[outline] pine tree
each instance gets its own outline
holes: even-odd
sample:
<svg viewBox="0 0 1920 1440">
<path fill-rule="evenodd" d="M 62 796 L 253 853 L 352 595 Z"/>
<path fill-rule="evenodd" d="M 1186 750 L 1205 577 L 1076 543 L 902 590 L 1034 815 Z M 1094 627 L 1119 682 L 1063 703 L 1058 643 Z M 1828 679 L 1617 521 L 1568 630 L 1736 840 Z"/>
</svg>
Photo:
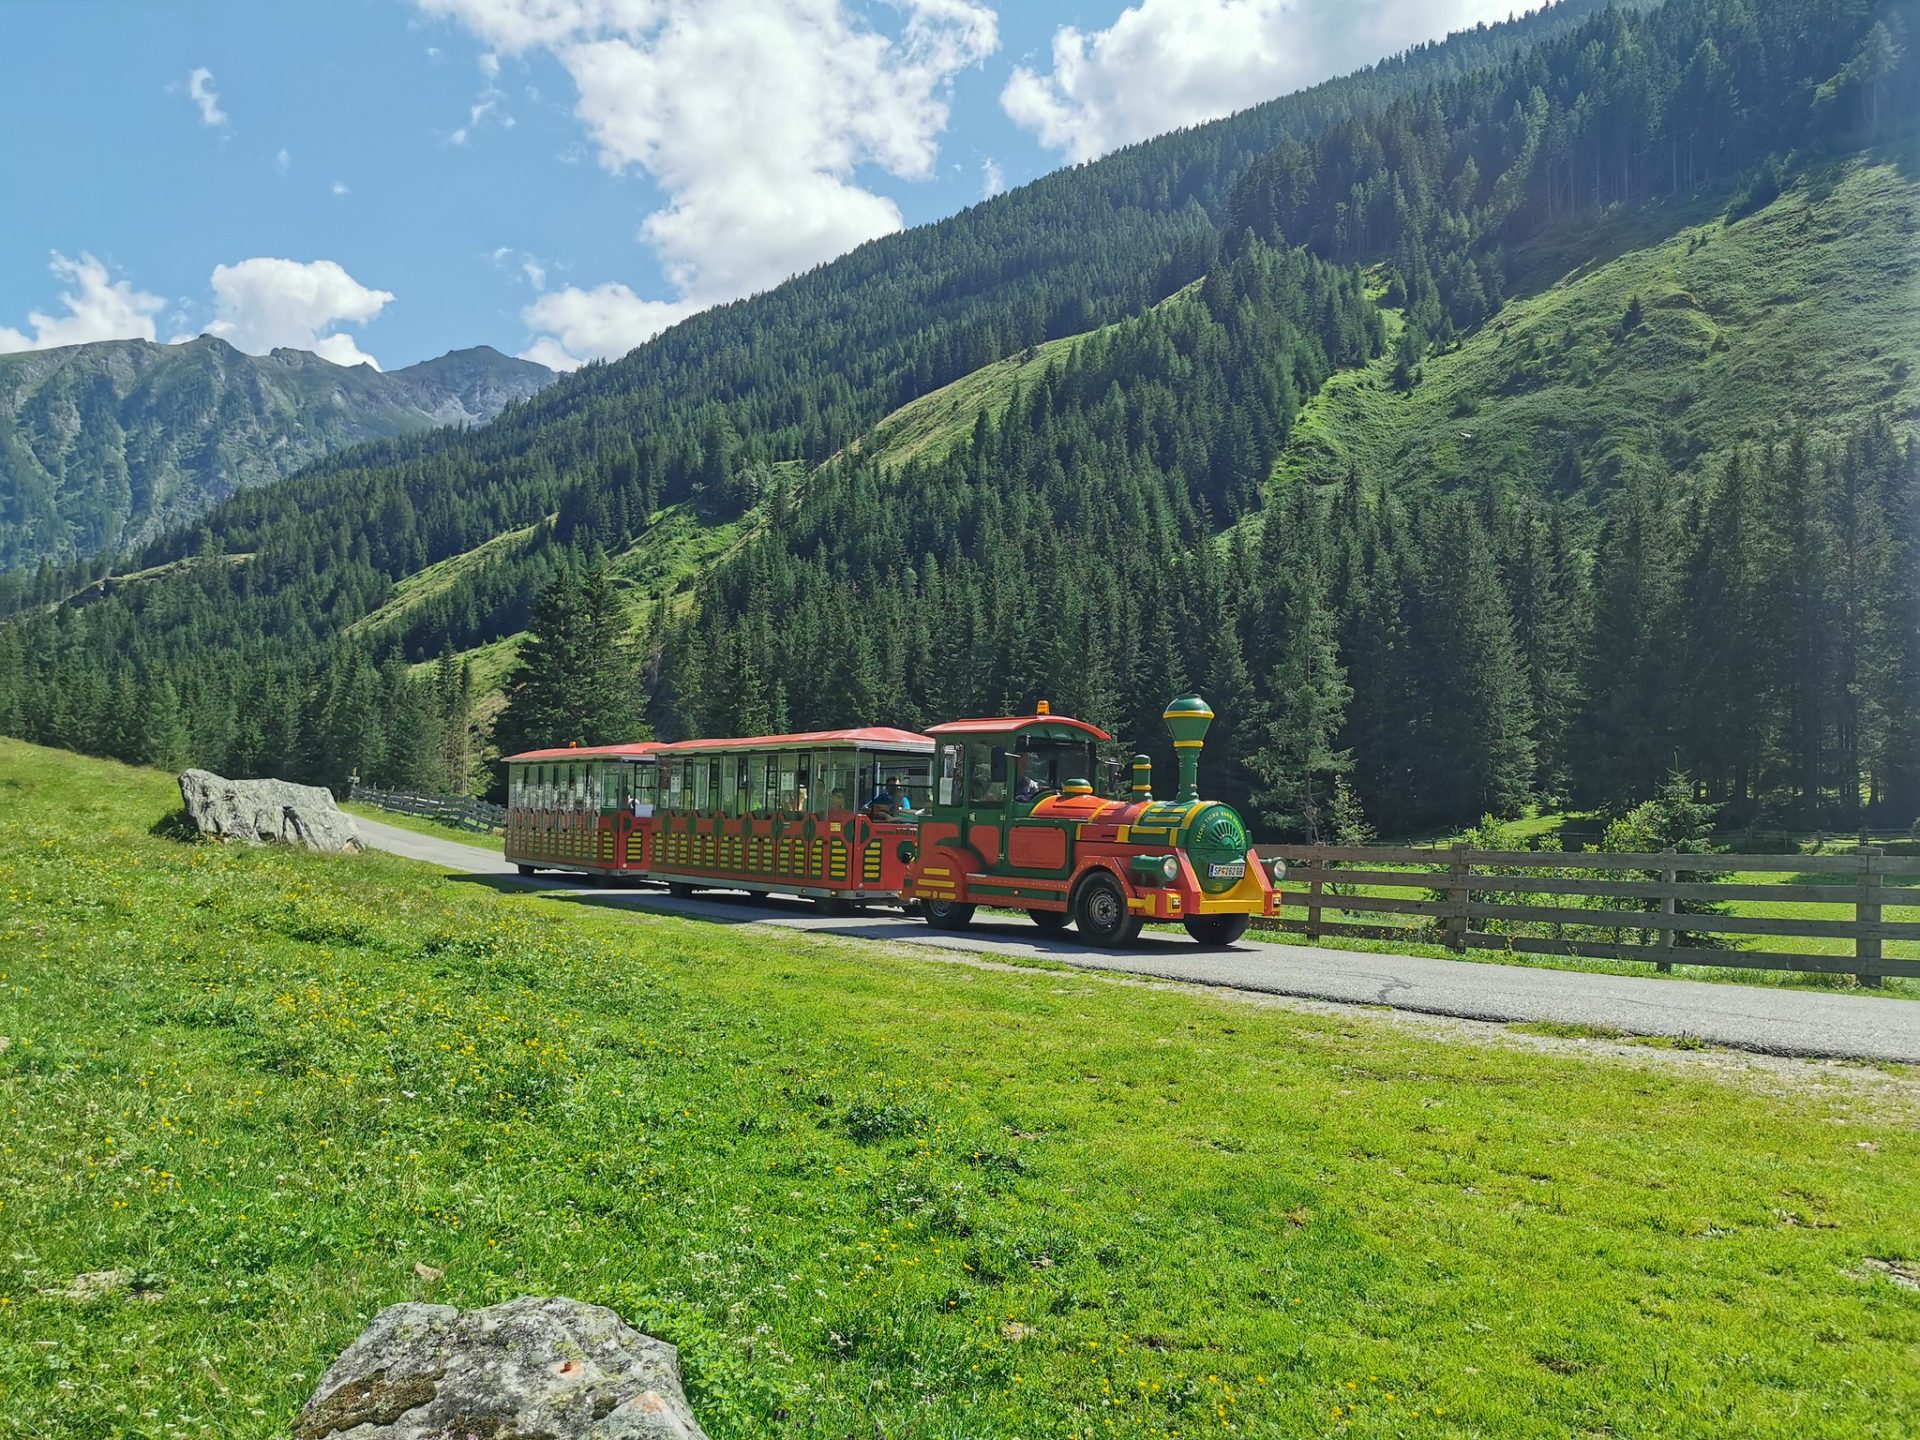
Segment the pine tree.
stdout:
<svg viewBox="0 0 1920 1440">
<path fill-rule="evenodd" d="M 624 616 L 605 567 L 595 567 L 577 581 L 568 567 L 536 599 L 527 636 L 508 684 L 508 702 L 494 722 L 494 740 L 503 756 L 528 749 L 575 743 L 586 745 L 622 743 L 647 737 L 640 711 L 635 664 L 624 633 Z"/>
<path fill-rule="evenodd" d="M 177 691 L 171 682 L 163 676 L 150 680 L 145 687 L 140 708 L 138 754 L 133 757 L 140 763 L 162 770 L 179 770 L 189 763 L 191 756 L 188 729 Z"/>
<path fill-rule="evenodd" d="M 1288 493 L 1284 516 L 1270 513 L 1262 542 L 1262 572 L 1269 587 L 1264 629 L 1279 646 L 1264 677 L 1271 716 L 1267 742 L 1252 764 L 1264 784 L 1257 798 L 1268 824 L 1316 842 L 1326 837 L 1333 786 L 1350 767 L 1350 755 L 1335 746 L 1351 695 L 1338 655 L 1338 620 L 1329 603 L 1327 539 L 1320 505 L 1307 484 L 1297 481 Z"/>
<path fill-rule="evenodd" d="M 1532 710 L 1525 667 L 1514 638 L 1512 621 L 1493 548 L 1469 498 L 1455 494 L 1439 500 L 1427 543 L 1426 573 L 1419 623 L 1427 705 L 1420 752 L 1430 769 L 1425 786 L 1434 817 L 1452 817 L 1477 813 L 1514 814 L 1530 795 L 1535 763 Z"/>
</svg>

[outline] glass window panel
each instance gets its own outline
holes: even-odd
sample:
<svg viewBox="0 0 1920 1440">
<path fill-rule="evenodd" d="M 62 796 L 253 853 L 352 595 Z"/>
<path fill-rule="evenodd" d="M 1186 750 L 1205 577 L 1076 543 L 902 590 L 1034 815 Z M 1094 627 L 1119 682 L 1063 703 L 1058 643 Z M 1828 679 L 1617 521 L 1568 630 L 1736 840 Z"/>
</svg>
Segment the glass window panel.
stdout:
<svg viewBox="0 0 1920 1440">
<path fill-rule="evenodd" d="M 774 759 L 774 768 L 776 776 L 776 807 L 783 811 L 794 811 L 798 805 L 798 793 L 804 766 L 799 754 L 792 751 L 776 752 Z"/>
<path fill-rule="evenodd" d="M 763 753 L 752 753 L 747 758 L 748 775 L 747 788 L 749 808 L 756 812 L 764 813 L 767 809 L 768 771 L 767 756 Z"/>
<path fill-rule="evenodd" d="M 864 803 L 865 797 L 860 795 L 857 788 L 856 752 L 843 750 L 828 752 L 823 787 L 827 809 L 833 813 L 846 813 Z"/>
<path fill-rule="evenodd" d="M 963 771 L 963 747 L 955 742 L 941 746 L 939 754 L 939 777 L 935 802 L 944 806 L 960 803 L 962 796 L 961 786 Z"/>
<path fill-rule="evenodd" d="M 706 811 L 709 806 L 709 788 L 710 766 L 703 760 L 693 765 L 691 807 L 697 811 Z"/>
</svg>

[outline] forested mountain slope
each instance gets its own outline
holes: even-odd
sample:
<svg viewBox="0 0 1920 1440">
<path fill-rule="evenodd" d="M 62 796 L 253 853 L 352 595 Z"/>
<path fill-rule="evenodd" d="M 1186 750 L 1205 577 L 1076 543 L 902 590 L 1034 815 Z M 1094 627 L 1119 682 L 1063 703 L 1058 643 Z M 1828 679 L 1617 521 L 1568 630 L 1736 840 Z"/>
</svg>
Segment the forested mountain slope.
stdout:
<svg viewBox="0 0 1920 1440">
<path fill-rule="evenodd" d="M 533 593 L 563 565 L 611 564 L 639 598 L 678 589 L 676 604 L 645 606 L 652 721 L 671 734 L 884 718 L 899 724 L 1048 697 L 1145 740 L 1172 688 L 1200 684 L 1224 717 L 1209 745 L 1209 785 L 1291 832 L 1322 829 L 1334 785 L 1348 782 L 1383 824 L 1449 822 L 1546 794 L 1608 802 L 1646 791 L 1677 761 L 1730 804 L 1839 816 L 1920 806 L 1920 576 L 1905 336 L 1863 349 L 1844 320 L 1856 308 L 1872 329 L 1902 316 L 1899 267 L 1878 262 L 1912 211 L 1902 143 L 1917 72 L 1894 6 L 1867 0 L 1672 0 L 1664 7 L 1535 20 L 1526 49 L 1474 36 L 1475 69 L 1433 52 L 1379 75 L 1146 145 L 861 252 L 571 379 L 483 431 L 380 444 L 219 508 L 200 539 L 177 537 L 147 552 L 164 574 L 0 630 L 0 725 L 104 748 L 134 746 L 115 710 L 183 708 L 193 750 L 231 767 L 431 777 L 411 738 L 426 706 L 405 665 L 497 645 L 525 624 Z M 1762 341 L 1830 372 L 1820 405 L 1795 404 L 1781 365 L 1754 366 Z M 1732 628 L 1793 639 L 1733 665 L 1714 647 Z M 1765 253 L 1796 206 L 1814 215 L 1785 257 Z M 1747 247 L 1756 276 L 1724 283 L 1706 268 Z M 1692 343 L 1686 290 L 1724 343 Z M 1794 288 L 1762 300 L 1776 261 Z"/>
<path fill-rule="evenodd" d="M 81 560 L 138 546 L 196 517 L 239 490 L 281 478 L 334 451 L 364 441 L 447 425 L 485 422 L 555 379 L 547 368 L 479 346 L 391 372 L 335 365 L 308 352 L 284 349 L 253 357 L 210 335 L 172 346 L 137 340 L 101 342 L 0 356 L 0 567 Z"/>
</svg>

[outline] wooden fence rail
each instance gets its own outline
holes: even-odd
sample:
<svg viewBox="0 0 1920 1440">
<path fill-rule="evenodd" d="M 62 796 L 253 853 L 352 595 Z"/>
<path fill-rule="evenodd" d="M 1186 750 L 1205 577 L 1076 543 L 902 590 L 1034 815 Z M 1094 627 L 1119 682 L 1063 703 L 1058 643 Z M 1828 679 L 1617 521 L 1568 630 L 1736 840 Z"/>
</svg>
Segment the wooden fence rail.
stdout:
<svg viewBox="0 0 1920 1440">
<path fill-rule="evenodd" d="M 1306 846 L 1259 846 L 1260 855 L 1288 861 L 1282 915 L 1272 926 L 1313 939 L 1332 936 L 1439 943 L 1456 950 L 1480 949 L 1649 962 L 1664 970 L 1688 964 L 1854 974 L 1862 985 L 1877 985 L 1887 976 L 1920 976 L 1920 958 L 1888 957 L 1885 941 L 1920 941 L 1920 919 L 1887 919 L 1887 907 L 1920 907 L 1920 856 L 1890 856 L 1874 845 L 1852 854 L 1803 856 L 1783 855 L 1489 851 L 1458 845 L 1446 848 Z M 1808 903 L 1848 914 L 1770 917 L 1708 909 L 1736 902 Z M 1798 950 L 1780 940 L 1851 941 L 1850 955 Z M 1817 879 L 1775 884 L 1728 878 L 1782 872 Z M 1743 949 L 1749 937 L 1769 937 L 1775 948 Z M 1412 923 L 1343 918 L 1413 916 Z M 1733 937 L 1716 943 L 1699 944 L 1702 937 Z"/>
<path fill-rule="evenodd" d="M 349 799 L 372 805 L 389 811 L 432 819 L 441 823 L 479 833 L 503 832 L 506 824 L 506 809 L 473 797 L 440 796 L 378 789 L 355 783 L 349 787 Z"/>
</svg>

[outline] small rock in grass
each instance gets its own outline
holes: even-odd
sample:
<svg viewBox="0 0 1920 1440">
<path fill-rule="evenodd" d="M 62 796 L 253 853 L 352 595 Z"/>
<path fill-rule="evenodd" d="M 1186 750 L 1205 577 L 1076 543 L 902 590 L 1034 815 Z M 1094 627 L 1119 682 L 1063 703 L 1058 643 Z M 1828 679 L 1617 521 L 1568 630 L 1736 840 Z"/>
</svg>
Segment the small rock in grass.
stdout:
<svg viewBox="0 0 1920 1440">
<path fill-rule="evenodd" d="M 444 1440 L 448 1435 L 545 1436 L 555 1440 L 706 1440 L 682 1392 L 676 1349 L 630 1328 L 611 1310 L 563 1298 L 526 1297 L 464 1314 L 451 1307 L 407 1302 L 384 1310 L 328 1370 L 292 1428 L 292 1440 Z"/>
<path fill-rule="evenodd" d="M 1001 1324 L 1000 1331 L 1003 1338 L 1012 1342 L 1021 1342 L 1028 1338 L 1034 1333 L 1032 1328 L 1019 1322 L 1009 1321 Z"/>
<path fill-rule="evenodd" d="M 43 1289 L 42 1294 L 78 1301 L 89 1301 L 117 1294 L 132 1286 L 135 1278 L 133 1272 L 121 1268 L 78 1274 L 68 1286 Z"/>
<path fill-rule="evenodd" d="M 1916 1264 L 1873 1257 L 1869 1257 L 1863 1262 L 1868 1269 L 1883 1275 L 1896 1284 L 1912 1290 L 1920 1291 L 1920 1266 Z"/>
<path fill-rule="evenodd" d="M 444 1268 L 435 1267 L 418 1261 L 413 1266 L 414 1274 L 421 1280 L 429 1284 L 437 1282 L 444 1277 Z"/>
</svg>

